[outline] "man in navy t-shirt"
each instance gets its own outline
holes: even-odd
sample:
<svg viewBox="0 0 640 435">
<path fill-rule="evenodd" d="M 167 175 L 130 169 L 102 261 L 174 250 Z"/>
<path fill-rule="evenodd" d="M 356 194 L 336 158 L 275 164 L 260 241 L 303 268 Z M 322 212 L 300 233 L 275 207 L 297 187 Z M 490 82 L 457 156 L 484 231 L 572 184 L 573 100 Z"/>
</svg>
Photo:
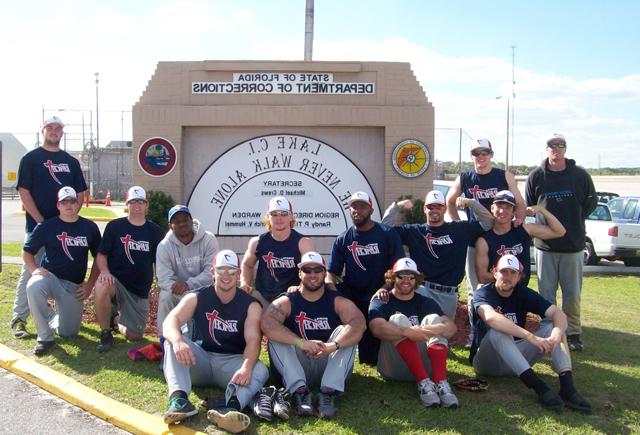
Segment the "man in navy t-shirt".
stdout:
<svg viewBox="0 0 640 435">
<path fill-rule="evenodd" d="M 336 289 L 355 304 L 366 317 L 368 313 L 369 301 L 373 295 L 385 282 L 385 273 L 394 263 L 398 259 L 404 256 L 401 242 L 396 232 L 391 228 L 371 220 L 373 205 L 370 196 L 364 192 L 355 192 L 348 201 L 350 213 L 354 225 L 336 238 L 334 242 L 328 267 L 327 282 L 327 288 Z M 360 363 L 375 365 L 377 361 L 379 342 L 366 330 L 358 346 L 358 350 Z M 342 276 L 342 281 L 337 284 L 337 277 Z"/>
<path fill-rule="evenodd" d="M 576 390 L 572 376 L 572 364 L 566 337 L 567 321 L 566 315 L 536 292 L 520 283 L 522 266 L 515 256 L 508 254 L 499 259 L 495 274 L 495 283 L 488 284 L 476 290 L 473 302 L 476 330 L 469 358 L 476 372 L 481 375 L 496 376 L 518 376 L 523 383 L 537 393 L 539 400 L 546 409 L 559 410 L 564 405 L 569 408 L 585 412 L 591 412 L 591 406 Z M 559 394 L 549 388 L 543 380 L 533 371 L 532 366 L 539 361 L 546 353 L 551 355 L 553 369 L 559 376 L 560 387 Z M 532 313 L 551 321 L 542 323 L 535 334 L 525 329 L 527 313 Z"/>
<path fill-rule="evenodd" d="M 24 155 L 21 159 L 18 172 L 17 189 L 25 211 L 26 219 L 26 240 L 37 224 L 58 215 L 56 195 L 61 188 L 65 186 L 73 188 L 77 193 L 77 201 L 81 204 L 87 187 L 78 160 L 59 148 L 60 142 L 63 135 L 64 124 L 58 117 L 54 116 L 43 122 L 42 131 L 44 140 L 42 145 Z M 26 293 L 26 285 L 31 276 L 26 265 L 23 265 L 17 284 L 11 326 L 14 336 L 22 339 L 28 335 L 25 326 L 29 311 Z M 36 264 L 40 262 L 43 251 L 35 253 Z"/>
<path fill-rule="evenodd" d="M 114 342 L 111 329 L 115 320 L 112 316 L 118 311 L 118 329 L 128 340 L 138 340 L 142 338 L 147 320 L 149 307 L 148 296 L 153 278 L 153 266 L 155 262 L 157 246 L 164 237 L 163 231 L 154 223 L 146 220 L 147 201 L 144 189 L 139 186 L 132 186 L 128 192 L 126 202 L 128 216 L 111 221 L 106 226 L 96 259 L 100 272 L 95 288 L 95 303 L 97 320 L 101 328 L 101 338 L 97 350 L 101 352 L 109 350 Z"/>
<path fill-rule="evenodd" d="M 369 327 L 373 335 L 382 341 L 377 368 L 383 378 L 405 381 L 415 381 L 418 386 L 420 400 L 426 407 L 441 406 L 457 408 L 458 402 L 447 380 L 446 367 L 448 344 L 447 339 L 455 334 L 457 328 L 450 318 L 444 315 L 438 304 L 431 299 L 415 292 L 423 276 L 418 271 L 417 264 L 410 258 L 406 257 L 398 260 L 388 274 L 389 281 L 394 284 L 386 304 L 380 299 L 372 299 L 369 309 Z M 433 374 L 429 378 L 428 370 Z"/>
<path fill-rule="evenodd" d="M 34 352 L 37 356 L 45 355 L 54 344 L 53 333 L 57 332 L 60 336 L 67 337 L 77 335 L 82 319 L 83 301 L 90 295 L 98 275 L 98 269 L 94 267 L 87 281 L 85 281 L 89 251 L 95 256 L 101 239 L 99 229 L 95 223 L 78 215 L 79 207 L 76 190 L 66 186 L 59 190 L 57 204 L 59 215 L 46 220 L 35 227 L 25 243 L 23 250 L 24 262 L 31 276 L 27 284 L 26 289 L 29 307 L 33 315 L 37 331 L 37 341 Z M 50 318 L 48 299 L 54 299 L 56 314 Z M 40 249 L 45 249 L 41 264 L 37 264 L 35 258 Z"/>
</svg>

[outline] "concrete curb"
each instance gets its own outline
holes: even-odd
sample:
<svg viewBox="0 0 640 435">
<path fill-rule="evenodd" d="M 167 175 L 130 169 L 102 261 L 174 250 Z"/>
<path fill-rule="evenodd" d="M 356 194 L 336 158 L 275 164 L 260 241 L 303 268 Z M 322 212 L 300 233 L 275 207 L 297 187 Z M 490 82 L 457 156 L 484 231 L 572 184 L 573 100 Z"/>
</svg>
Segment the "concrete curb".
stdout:
<svg viewBox="0 0 640 435">
<path fill-rule="evenodd" d="M 0 366 L 59 397 L 124 430 L 137 434 L 149 434 L 202 435 L 206 434 L 181 425 L 166 425 L 161 417 L 152 415 L 116 401 L 83 385 L 67 376 L 57 372 L 5 346 L 0 343 Z"/>
</svg>

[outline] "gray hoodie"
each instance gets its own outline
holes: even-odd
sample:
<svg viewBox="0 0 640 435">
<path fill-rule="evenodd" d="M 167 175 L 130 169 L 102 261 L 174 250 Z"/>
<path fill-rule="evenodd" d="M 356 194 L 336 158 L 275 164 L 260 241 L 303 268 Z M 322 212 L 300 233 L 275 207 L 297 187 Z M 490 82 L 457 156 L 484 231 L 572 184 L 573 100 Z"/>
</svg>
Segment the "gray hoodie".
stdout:
<svg viewBox="0 0 640 435">
<path fill-rule="evenodd" d="M 157 247 L 156 268 L 158 283 L 161 291 L 170 291 L 173 284 L 177 281 L 182 281 L 186 282 L 190 291 L 212 285 L 212 276 L 210 271 L 214 257 L 219 250 L 219 246 L 216 237 L 210 232 L 203 229 L 197 219 L 193 219 L 194 238 L 187 246 L 177 239 L 171 229 Z"/>
</svg>

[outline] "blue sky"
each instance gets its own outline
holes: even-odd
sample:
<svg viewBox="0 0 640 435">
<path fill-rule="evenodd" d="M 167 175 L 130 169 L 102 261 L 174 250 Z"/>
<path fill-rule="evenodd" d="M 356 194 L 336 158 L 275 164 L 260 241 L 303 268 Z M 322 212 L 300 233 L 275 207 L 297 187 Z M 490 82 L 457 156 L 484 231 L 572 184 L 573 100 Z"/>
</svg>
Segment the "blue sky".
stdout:
<svg viewBox="0 0 640 435">
<path fill-rule="evenodd" d="M 516 163 L 537 164 L 544 155 L 544 140 L 556 132 L 566 135 L 569 155 L 586 167 L 640 165 L 640 1 L 625 0 L 613 2 L 589 1 L 352 1 L 316 0 L 314 60 L 408 61 L 436 110 L 436 159 L 458 160 L 458 133 L 444 128 L 462 128 L 467 136 L 485 136 L 493 142 L 498 160 L 504 160 L 507 100 L 494 97 L 511 95 L 511 45 L 515 45 L 515 108 L 514 155 Z M 299 60 L 303 57 L 305 0 L 253 1 L 56 1 L 5 2 L 1 9 L 0 44 L 4 67 L 0 70 L 0 131 L 16 133 L 26 146 L 33 145 L 44 107 L 50 115 L 60 108 L 89 110 L 95 108 L 95 71 L 100 72 L 100 141 L 131 139 L 130 112 L 160 60 L 251 59 Z M 81 124 L 80 113 L 66 110 L 57 114 L 70 124 Z M 79 127 L 69 128 L 69 147 L 79 148 Z"/>
</svg>

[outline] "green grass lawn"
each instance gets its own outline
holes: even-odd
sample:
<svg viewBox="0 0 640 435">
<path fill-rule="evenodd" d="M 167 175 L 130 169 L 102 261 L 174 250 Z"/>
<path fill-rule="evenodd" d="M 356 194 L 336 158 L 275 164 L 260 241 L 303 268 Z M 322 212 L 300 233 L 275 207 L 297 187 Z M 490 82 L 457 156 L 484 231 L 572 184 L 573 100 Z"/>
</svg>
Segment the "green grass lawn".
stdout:
<svg viewBox="0 0 640 435">
<path fill-rule="evenodd" d="M 323 421 L 313 418 L 294 418 L 288 422 L 253 423 L 249 432 L 274 434 L 302 431 L 310 433 L 419 433 L 430 432 L 453 433 L 575 433 L 640 433 L 640 319 L 640 277 L 587 277 L 584 282 L 583 303 L 584 351 L 573 355 L 574 375 L 579 391 L 590 400 L 594 408 L 593 414 L 586 415 L 566 410 L 561 413 L 544 411 L 536 402 L 534 393 L 523 386 L 518 379 L 489 378 L 490 388 L 486 393 L 457 392 L 462 406 L 457 410 L 426 409 L 420 405 L 415 384 L 383 381 L 373 369 L 357 364 L 344 396 L 336 400 L 340 411 L 337 420 Z M 85 324 L 77 338 L 64 340 L 57 337 L 58 345 L 50 355 L 38 360 L 115 399 L 150 413 L 161 415 L 166 409 L 166 386 L 157 362 L 133 362 L 126 357 L 126 350 L 134 345 L 127 343 L 118 334 L 116 347 L 106 355 L 95 352 L 99 331 L 95 324 Z M 34 336 L 26 340 L 13 339 L 7 326 L 10 318 L 18 266 L 4 265 L 0 277 L 0 338 L 0 342 L 33 358 Z M 471 376 L 473 372 L 467 361 L 468 352 L 462 348 L 452 348 L 448 368 L 450 380 Z M 557 389 L 558 383 L 547 360 L 535 367 L 548 384 Z M 191 398 L 195 401 L 208 395 L 223 395 L 221 390 L 195 388 Z M 208 425 L 204 413 L 188 421 L 189 426 L 202 430 Z M 27 329 L 34 331 L 34 325 L 30 322 Z"/>
<path fill-rule="evenodd" d="M 83 206 L 80 210 L 79 215 L 88 218 L 107 218 L 114 219 L 118 216 L 113 211 L 105 208 L 92 207 L 88 207 Z"/>
<path fill-rule="evenodd" d="M 8 243 L 2 243 L 2 256 L 18 257 L 22 257 L 22 253 L 23 243 L 21 242 L 12 242 Z"/>
</svg>

